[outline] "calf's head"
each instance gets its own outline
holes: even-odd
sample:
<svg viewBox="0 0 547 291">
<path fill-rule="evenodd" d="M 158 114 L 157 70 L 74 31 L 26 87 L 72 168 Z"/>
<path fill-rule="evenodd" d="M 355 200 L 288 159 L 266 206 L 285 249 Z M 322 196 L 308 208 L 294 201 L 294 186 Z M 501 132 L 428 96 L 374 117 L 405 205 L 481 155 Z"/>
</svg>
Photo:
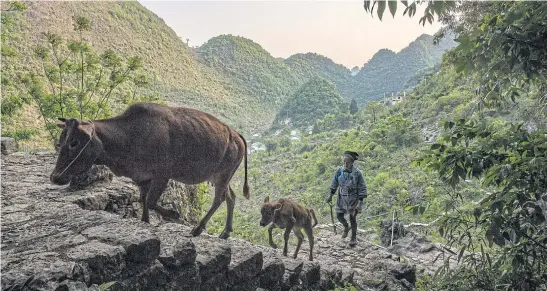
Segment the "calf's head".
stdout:
<svg viewBox="0 0 547 291">
<path fill-rule="evenodd" d="M 85 122 L 75 119 L 70 119 L 58 118 L 63 122 L 56 125 L 63 129 L 59 139 L 55 146 L 58 156 L 55 168 L 50 176 L 50 181 L 55 184 L 62 185 L 68 184 L 73 176 L 83 173 L 89 170 L 99 155 L 102 150 L 102 143 L 98 138 L 95 131 L 94 124 L 90 122 Z"/>
<path fill-rule="evenodd" d="M 280 209 L 282 205 L 280 203 L 274 202 L 269 202 L 269 197 L 266 197 L 262 206 L 261 211 L 261 217 L 260 226 L 266 226 L 274 221 L 274 211 Z"/>
</svg>

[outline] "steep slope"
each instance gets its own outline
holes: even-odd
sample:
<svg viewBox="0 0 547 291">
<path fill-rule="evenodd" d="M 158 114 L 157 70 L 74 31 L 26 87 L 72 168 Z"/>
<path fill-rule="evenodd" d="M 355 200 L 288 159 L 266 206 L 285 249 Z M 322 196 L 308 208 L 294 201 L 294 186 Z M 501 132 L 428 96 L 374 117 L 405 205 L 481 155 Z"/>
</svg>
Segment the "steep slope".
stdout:
<svg viewBox="0 0 547 291">
<path fill-rule="evenodd" d="M 175 104 L 197 108 L 215 114 L 224 121 L 247 133 L 272 121 L 276 111 L 270 107 L 266 107 L 240 90 L 235 88 L 220 74 L 199 62 L 191 50 L 162 19 L 135 1 L 80 2 L 76 1 L 37 2 L 26 2 L 29 8 L 19 18 L 13 29 L 17 31 L 17 38 L 14 45 L 20 53 L 18 58 L 12 58 L 10 62 L 2 65 L 3 72 L 7 69 L 16 72 L 40 72 L 41 67 L 33 56 L 33 50 L 37 44 L 43 43 L 43 33 L 48 32 L 55 33 L 68 40 L 75 40 L 79 36 L 73 29 L 73 17 L 83 15 L 91 21 L 91 30 L 83 33 L 84 40 L 91 42 L 94 52 L 101 53 L 107 49 L 113 49 L 124 57 L 137 56 L 142 57 L 144 70 L 152 79 L 152 90 L 162 99 Z M 249 107 L 253 110 L 242 110 Z M 257 118 L 264 115 L 268 118 Z"/>
<path fill-rule="evenodd" d="M 408 89 L 417 84 L 419 80 L 418 75 L 440 63 L 442 54 L 447 50 L 455 46 L 455 42 L 450 38 L 445 38 L 437 45 L 433 45 L 433 37 L 429 35 L 423 34 L 398 53 L 385 49 L 379 51 L 373 57 L 360 71 L 355 77 L 357 84 L 354 93 L 357 98 L 358 103 L 362 104 L 369 100 L 374 100 L 382 98 L 384 93 L 389 94 L 403 90 Z"/>
<path fill-rule="evenodd" d="M 234 92 L 250 95 L 255 100 L 269 106 L 273 105 L 275 107 L 281 105 L 298 85 L 298 82 L 291 73 L 289 67 L 279 60 L 273 57 L 258 44 L 248 39 L 239 36 L 227 35 L 221 35 L 211 39 L 197 49 L 197 54 L 199 61 L 223 75 L 231 84 L 230 89 Z"/>
<path fill-rule="evenodd" d="M 292 72 L 301 80 L 307 81 L 316 76 L 322 77 L 330 81 L 335 85 L 337 90 L 349 101 L 353 98 L 353 92 L 354 80 L 352 77 L 352 72 L 343 65 L 337 64 L 327 57 L 314 53 L 308 53 L 304 54 L 294 54 L 284 61 L 291 69 Z"/>
<path fill-rule="evenodd" d="M 316 120 L 321 118 L 328 114 L 334 114 L 349 110 L 349 105 L 345 102 L 343 98 L 336 89 L 335 85 L 329 81 L 321 77 L 314 77 L 300 87 L 291 97 L 278 113 L 274 122 L 275 124 L 288 123 L 295 127 L 303 127 L 313 125 Z"/>
<path fill-rule="evenodd" d="M 111 49 L 126 56 L 136 55 L 142 58 L 146 69 L 154 75 L 159 84 L 167 88 L 189 89 L 200 92 L 207 92 L 219 88 L 218 82 L 211 82 L 210 72 L 203 70 L 192 55 L 190 48 L 179 39 L 173 30 L 166 25 L 163 20 L 137 2 L 133 1 L 113 2 L 86 2 L 69 1 L 65 2 L 27 2 L 26 23 L 21 27 L 22 41 L 19 45 L 19 49 L 23 53 L 31 52 L 34 46 L 43 40 L 42 33 L 47 32 L 55 33 L 65 38 L 76 39 L 77 35 L 72 28 L 73 22 L 72 17 L 81 15 L 87 17 L 91 22 L 92 31 L 84 32 L 84 39 L 91 42 L 95 50 L 101 52 L 107 49 Z"/>
</svg>

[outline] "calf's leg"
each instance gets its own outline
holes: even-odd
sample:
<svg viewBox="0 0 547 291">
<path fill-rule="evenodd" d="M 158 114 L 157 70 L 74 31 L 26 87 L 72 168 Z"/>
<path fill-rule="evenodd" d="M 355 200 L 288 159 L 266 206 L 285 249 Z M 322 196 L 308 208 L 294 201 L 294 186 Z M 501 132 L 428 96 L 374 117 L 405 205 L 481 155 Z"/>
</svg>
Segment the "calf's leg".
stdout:
<svg viewBox="0 0 547 291">
<path fill-rule="evenodd" d="M 300 249 L 301 245 L 303 241 L 303 234 L 301 230 L 301 228 L 295 227 L 293 230 L 293 231 L 297 238 L 298 239 L 297 246 L 294 253 L 293 257 L 295 260 Z"/>
<path fill-rule="evenodd" d="M 275 249 L 279 248 L 278 247 L 273 241 L 272 234 L 272 232 L 275 227 L 276 226 L 272 223 L 271 223 L 268 228 L 269 242 L 270 246 Z"/>
<path fill-rule="evenodd" d="M 292 223 L 291 225 L 287 225 L 284 234 L 284 246 L 283 255 L 286 256 L 287 256 L 288 248 L 288 242 L 290 233 L 293 227 Z"/>
</svg>

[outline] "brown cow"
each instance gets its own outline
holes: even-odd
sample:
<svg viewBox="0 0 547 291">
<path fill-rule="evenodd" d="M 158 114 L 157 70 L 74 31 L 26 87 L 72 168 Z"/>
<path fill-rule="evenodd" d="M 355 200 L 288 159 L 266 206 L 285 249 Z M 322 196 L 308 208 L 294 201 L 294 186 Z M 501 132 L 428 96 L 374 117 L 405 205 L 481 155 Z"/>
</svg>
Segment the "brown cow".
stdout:
<svg viewBox="0 0 547 291">
<path fill-rule="evenodd" d="M 235 195 L 229 184 L 244 156 L 245 160 L 245 179 L 243 191 L 245 197 L 249 199 L 249 189 L 247 181 L 247 145 L 245 139 L 237 132 L 211 115 L 194 109 L 182 107 L 172 107 L 151 103 L 138 103 L 130 106 L 123 114 L 116 117 L 86 122 L 76 119 L 59 118 L 64 124 L 58 124 L 63 130 L 56 147 L 59 153 L 56 165 L 50 177 L 51 182 L 60 185 L 68 184 L 72 176 L 80 174 L 90 169 L 93 164 L 108 166 L 115 175 L 129 177 L 139 186 L 143 209 L 142 221 L 149 223 L 149 209 L 154 210 L 165 218 L 176 219 L 180 217 L 179 213 L 162 208 L 157 203 L 169 180 L 173 179 L 186 184 L 196 184 L 207 181 L 215 185 L 215 198 L 207 214 L 191 232 L 193 236 L 199 235 L 205 228 L 208 221 L 225 199 L 227 203 L 227 215 L 225 228 L 220 237 L 226 239 L 231 235 Z"/>
<path fill-rule="evenodd" d="M 292 258 L 296 258 L 303 240 L 302 228 L 306 233 L 310 247 L 309 260 L 313 262 L 313 248 L 314 244 L 313 229 L 317 224 L 318 222 L 313 209 L 307 209 L 290 199 L 281 198 L 276 202 L 269 202 L 269 197 L 266 197 L 263 205 L 261 209 L 262 218 L 260 222 L 260 226 L 268 226 L 269 243 L 273 248 L 277 248 L 277 245 L 273 242 L 272 235 L 272 230 L 276 227 L 283 229 L 285 229 L 284 238 L 284 244 L 283 255 L 287 257 L 288 247 L 288 240 L 292 229 L 298 240 L 297 246 Z M 314 222 L 312 226 L 312 218 Z"/>
</svg>

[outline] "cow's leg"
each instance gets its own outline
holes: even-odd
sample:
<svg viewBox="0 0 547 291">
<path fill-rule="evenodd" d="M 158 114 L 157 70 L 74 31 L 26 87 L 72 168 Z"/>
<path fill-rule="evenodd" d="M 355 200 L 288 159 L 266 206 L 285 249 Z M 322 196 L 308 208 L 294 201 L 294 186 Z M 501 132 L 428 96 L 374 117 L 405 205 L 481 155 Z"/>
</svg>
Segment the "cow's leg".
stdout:
<svg viewBox="0 0 547 291">
<path fill-rule="evenodd" d="M 219 207 L 225 199 L 226 195 L 228 195 L 228 184 L 216 184 L 215 189 L 215 196 L 212 204 L 209 210 L 199 223 L 190 233 L 194 236 L 199 236 L 204 229 L 206 225 L 209 220 Z"/>
<path fill-rule="evenodd" d="M 293 257 L 295 260 L 300 249 L 301 245 L 303 241 L 303 234 L 301 230 L 302 229 L 298 227 L 294 227 L 293 231 L 296 236 L 298 240 L 296 249 L 294 253 Z"/>
<path fill-rule="evenodd" d="M 314 241 L 313 230 L 312 226 L 311 221 L 304 227 L 304 231 L 305 231 L 308 238 L 310 250 L 309 253 L 309 261 L 313 261 L 313 253 Z"/>
<path fill-rule="evenodd" d="M 230 234 L 233 230 L 233 213 L 235 204 L 236 196 L 234 192 L 230 186 L 228 186 L 229 190 L 226 194 L 227 214 L 225 227 L 223 231 L 219 237 L 222 239 L 226 239 L 229 238 Z"/>
<path fill-rule="evenodd" d="M 165 219 L 176 220 L 180 218 L 180 214 L 175 211 L 166 209 L 158 205 L 157 204 L 161 196 L 168 185 L 169 179 L 155 179 L 157 180 L 152 180 L 150 184 L 150 188 L 146 198 L 149 209 L 153 210 L 157 213 L 161 215 Z"/>
<path fill-rule="evenodd" d="M 146 181 L 139 184 L 141 202 L 143 207 L 143 211 L 141 220 L 144 222 L 149 223 L 149 213 L 147 199 L 147 195 L 149 191 L 150 185 L 150 181 Z"/>
</svg>

